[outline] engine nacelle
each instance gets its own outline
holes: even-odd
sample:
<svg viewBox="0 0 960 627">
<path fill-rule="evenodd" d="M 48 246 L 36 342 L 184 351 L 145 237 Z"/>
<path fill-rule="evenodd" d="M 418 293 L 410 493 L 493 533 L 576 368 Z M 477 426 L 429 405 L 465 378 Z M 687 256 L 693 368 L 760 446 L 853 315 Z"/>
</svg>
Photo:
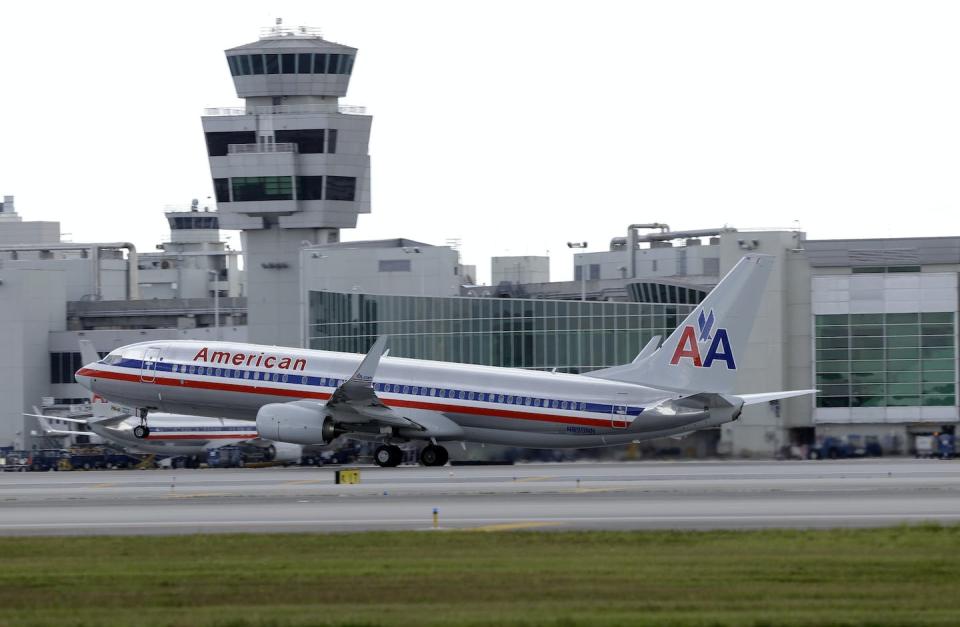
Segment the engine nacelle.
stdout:
<svg viewBox="0 0 960 627">
<path fill-rule="evenodd" d="M 282 442 L 275 442 L 271 445 L 273 454 L 270 461 L 288 463 L 299 462 L 302 456 L 303 447 L 299 444 L 294 444 Z"/>
<path fill-rule="evenodd" d="M 288 403 L 276 403 L 265 405 L 259 409 L 256 421 L 258 432 L 262 438 L 282 442 L 298 444 L 326 444 L 333 440 L 337 434 L 333 420 L 322 411 L 322 406 L 318 406 L 316 409 Z"/>
</svg>

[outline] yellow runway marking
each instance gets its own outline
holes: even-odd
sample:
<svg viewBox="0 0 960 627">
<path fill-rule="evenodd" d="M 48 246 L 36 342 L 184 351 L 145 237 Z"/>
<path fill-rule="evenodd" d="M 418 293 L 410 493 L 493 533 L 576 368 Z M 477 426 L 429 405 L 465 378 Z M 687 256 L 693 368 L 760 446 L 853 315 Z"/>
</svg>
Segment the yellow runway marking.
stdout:
<svg viewBox="0 0 960 627">
<path fill-rule="evenodd" d="M 116 484 L 114 483 L 100 483 L 93 486 L 91 487 L 96 488 L 107 488 L 116 486 Z"/>
<path fill-rule="evenodd" d="M 612 488 L 575 488 L 569 492 L 576 493 L 590 493 L 613 492 L 621 492 L 626 490 L 623 488 L 610 487 Z"/>
<path fill-rule="evenodd" d="M 166 497 L 168 498 L 199 498 L 212 497 L 227 496 L 227 493 L 189 493 L 185 494 L 171 494 Z"/>
<path fill-rule="evenodd" d="M 551 479 L 551 477 L 547 476 L 534 476 L 532 477 L 523 477 L 514 479 L 515 482 L 524 482 L 541 481 Z"/>
<path fill-rule="evenodd" d="M 484 532 L 505 531 L 545 527 L 559 526 L 563 523 L 546 521 L 542 522 L 532 521 L 524 521 L 526 522 L 504 523 L 487 525 L 478 527 L 468 528 L 465 530 L 476 532 Z"/>
<path fill-rule="evenodd" d="M 326 483 L 330 483 L 329 479 L 327 481 L 315 479 L 310 479 L 308 480 L 298 480 L 288 481 L 284 482 L 284 485 L 298 485 L 309 484 Z"/>
</svg>

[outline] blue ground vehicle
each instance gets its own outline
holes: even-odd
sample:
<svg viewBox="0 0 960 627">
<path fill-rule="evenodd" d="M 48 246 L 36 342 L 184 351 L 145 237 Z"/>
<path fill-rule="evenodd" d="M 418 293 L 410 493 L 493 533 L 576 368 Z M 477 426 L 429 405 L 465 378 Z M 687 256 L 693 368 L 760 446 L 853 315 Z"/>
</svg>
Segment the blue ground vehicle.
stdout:
<svg viewBox="0 0 960 627">
<path fill-rule="evenodd" d="M 236 468 L 243 467 L 244 463 L 244 458 L 240 447 L 234 446 L 225 446 L 207 451 L 207 465 L 212 468 Z"/>
<path fill-rule="evenodd" d="M 883 451 L 876 436 L 868 436 L 864 438 L 858 435 L 850 435 L 843 439 L 832 436 L 826 437 L 811 446 L 808 456 L 811 459 L 834 459 L 858 457 L 878 457 L 883 455 Z"/>
</svg>

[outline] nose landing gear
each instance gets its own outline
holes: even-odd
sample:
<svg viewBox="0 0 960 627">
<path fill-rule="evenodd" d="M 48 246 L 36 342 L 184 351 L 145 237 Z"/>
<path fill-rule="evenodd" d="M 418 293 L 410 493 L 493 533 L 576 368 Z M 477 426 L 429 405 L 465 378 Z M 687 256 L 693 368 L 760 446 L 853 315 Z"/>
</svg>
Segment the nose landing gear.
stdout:
<svg viewBox="0 0 960 627">
<path fill-rule="evenodd" d="M 139 439 L 146 439 L 150 434 L 150 430 L 147 421 L 148 410 L 145 408 L 138 409 L 138 413 L 140 420 L 140 424 L 133 429 L 134 436 Z"/>
</svg>

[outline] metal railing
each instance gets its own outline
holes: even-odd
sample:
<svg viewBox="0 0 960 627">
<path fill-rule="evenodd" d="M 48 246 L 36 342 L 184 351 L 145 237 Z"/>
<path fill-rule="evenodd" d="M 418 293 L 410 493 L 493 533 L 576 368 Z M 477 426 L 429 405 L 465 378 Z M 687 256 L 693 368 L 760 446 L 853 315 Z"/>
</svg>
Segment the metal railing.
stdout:
<svg viewBox="0 0 960 627">
<path fill-rule="evenodd" d="M 279 24 L 269 27 L 264 27 L 260 29 L 260 39 L 271 39 L 287 37 L 297 37 L 322 38 L 322 33 L 320 28 L 316 27 L 304 26 L 291 27 Z"/>
<path fill-rule="evenodd" d="M 228 144 L 228 154 L 274 153 L 298 152 L 298 145 L 295 143 L 250 143 L 248 144 Z"/>
<path fill-rule="evenodd" d="M 366 115 L 366 107 L 353 105 L 339 105 L 332 103 L 330 104 L 309 104 L 265 106 L 258 106 L 245 108 L 239 107 L 232 107 L 210 108 L 204 109 L 204 116 L 210 117 L 223 116 L 290 114 L 338 113 L 356 115 Z"/>
</svg>

